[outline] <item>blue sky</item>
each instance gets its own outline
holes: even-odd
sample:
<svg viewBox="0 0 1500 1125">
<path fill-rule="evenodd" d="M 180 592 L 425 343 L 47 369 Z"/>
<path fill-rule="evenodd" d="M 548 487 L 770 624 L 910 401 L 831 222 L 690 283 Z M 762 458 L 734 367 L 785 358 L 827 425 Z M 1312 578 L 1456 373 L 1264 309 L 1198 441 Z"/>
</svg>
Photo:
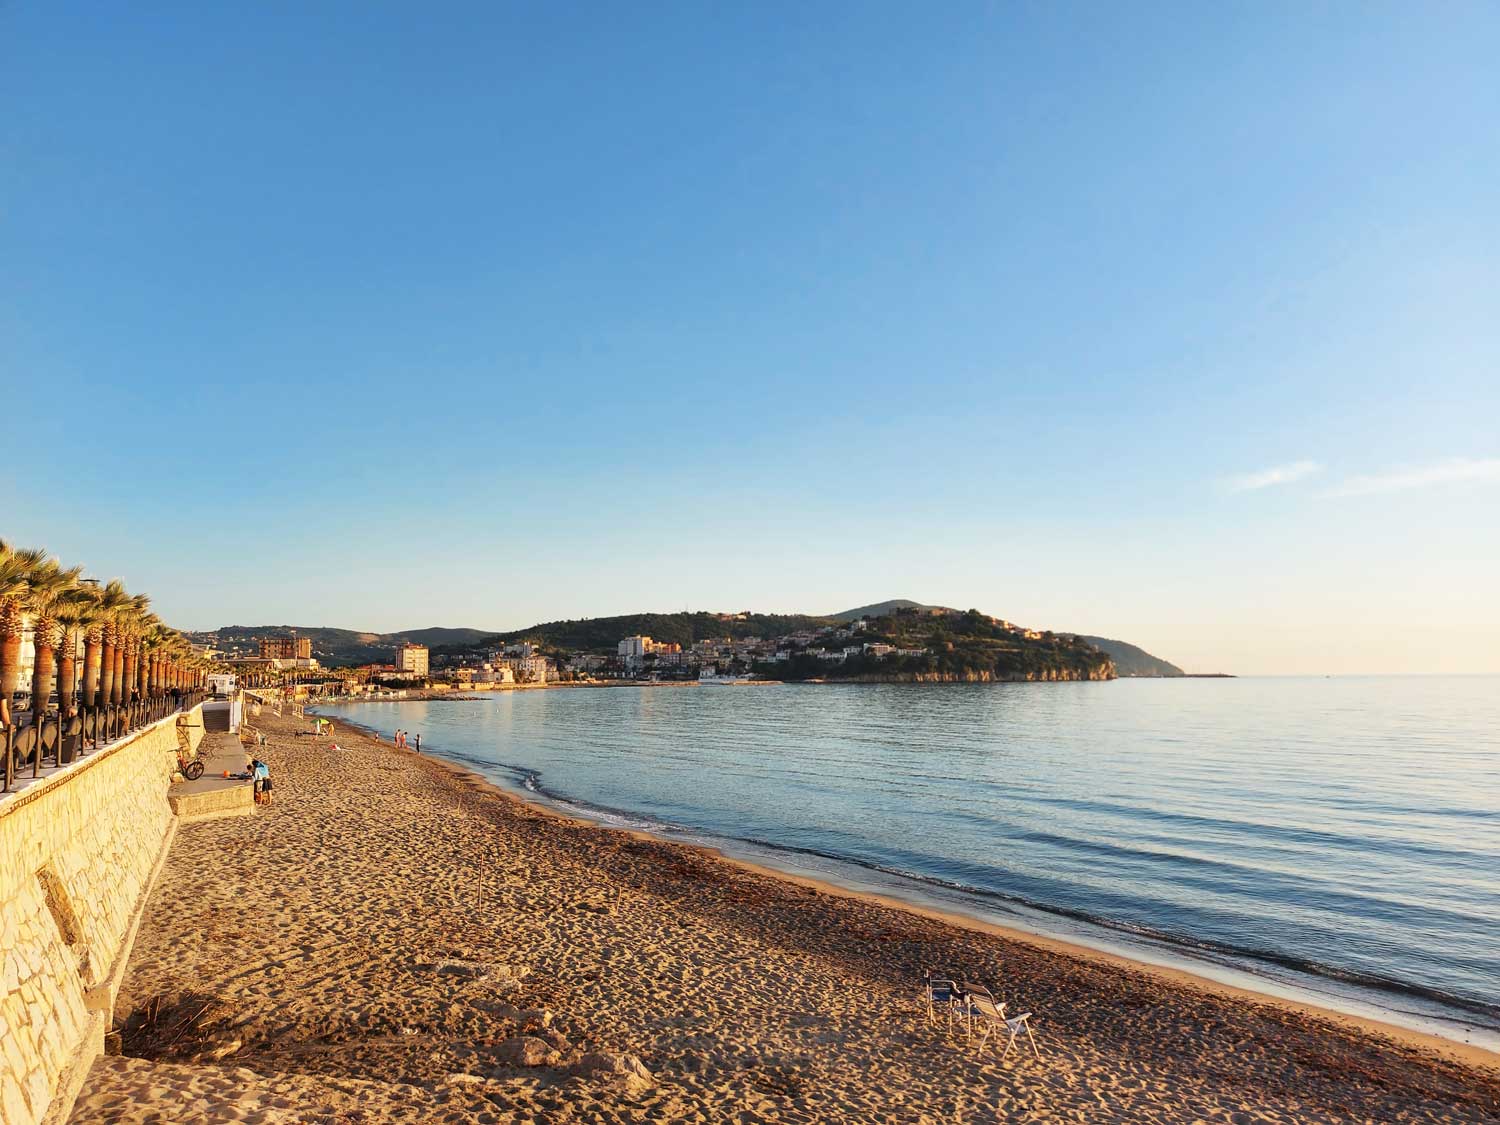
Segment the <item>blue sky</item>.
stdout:
<svg viewBox="0 0 1500 1125">
<path fill-rule="evenodd" d="M 1500 670 L 1500 54 L 1500 9 L 1488 4 L 962 5 L 325 5 L 7 5 L 0 9 L 0 376 L 8 418 L 1 534 L 124 577 L 180 627 L 271 622 L 391 629 L 439 624 L 514 627 L 542 619 L 685 607 L 828 611 L 896 595 L 979 608 L 1034 625 L 1123 636 L 1190 667 L 1247 672 Z"/>
</svg>

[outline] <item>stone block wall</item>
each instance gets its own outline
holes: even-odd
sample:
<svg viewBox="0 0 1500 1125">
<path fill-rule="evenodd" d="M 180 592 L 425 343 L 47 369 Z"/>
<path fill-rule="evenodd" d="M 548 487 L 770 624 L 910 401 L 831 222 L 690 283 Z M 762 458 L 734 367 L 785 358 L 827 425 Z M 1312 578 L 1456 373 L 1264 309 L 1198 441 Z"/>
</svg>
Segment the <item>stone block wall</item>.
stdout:
<svg viewBox="0 0 1500 1125">
<path fill-rule="evenodd" d="M 0 1121 L 7 1125 L 33 1125 L 46 1119 L 55 1101 L 79 1081 L 99 1051 L 145 893 L 175 824 L 166 796 L 178 748 L 185 744 L 195 748 L 204 730 L 198 710 L 168 719 L 0 801 Z"/>
</svg>

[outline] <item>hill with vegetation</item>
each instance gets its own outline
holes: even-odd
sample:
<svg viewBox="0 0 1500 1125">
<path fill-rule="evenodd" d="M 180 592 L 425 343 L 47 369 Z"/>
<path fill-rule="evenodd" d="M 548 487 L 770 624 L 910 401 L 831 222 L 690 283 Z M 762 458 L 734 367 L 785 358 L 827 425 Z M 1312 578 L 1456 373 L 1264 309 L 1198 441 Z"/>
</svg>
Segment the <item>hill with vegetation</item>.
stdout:
<svg viewBox="0 0 1500 1125">
<path fill-rule="evenodd" d="M 840 622 L 851 622 L 862 618 L 886 616 L 904 609 L 933 611 L 949 613 L 960 612 L 946 607 L 927 605 L 906 599 L 893 599 L 844 611 L 830 616 L 832 620 Z"/>
<path fill-rule="evenodd" d="M 841 649 L 845 644 L 886 644 L 923 653 L 872 658 L 855 654 L 838 664 L 801 652 L 762 671 L 781 679 L 1013 680 L 1024 679 L 1096 679 L 1114 676 L 1182 676 L 1182 670 L 1128 643 L 1105 638 L 1046 633 L 1034 635 L 974 610 L 962 611 L 895 599 L 830 615 L 689 612 L 636 614 L 552 621 L 502 633 L 472 628 L 432 627 L 389 633 L 285 625 L 231 626 L 193 636 L 228 652 L 255 655 L 260 638 L 296 636 L 311 639 L 313 655 L 327 667 L 391 662 L 399 645 L 408 641 L 429 646 L 436 655 L 465 656 L 508 644 L 528 642 L 557 657 L 580 652 L 613 655 L 621 638 L 638 634 L 686 647 L 703 640 L 773 640 L 796 633 L 847 632 L 854 621 L 866 620 L 867 628 L 843 639 L 822 638 L 805 647 Z"/>
<path fill-rule="evenodd" d="M 634 635 L 650 636 L 657 641 L 688 646 L 699 640 L 724 639 L 741 640 L 752 637 L 768 639 L 803 630 L 813 630 L 833 624 L 831 618 L 802 615 L 758 614 L 754 613 L 720 614 L 705 612 L 682 612 L 678 613 L 647 613 L 549 622 L 510 632 L 489 635 L 475 647 L 528 642 L 547 650 L 614 654 L 621 638 Z"/>
<path fill-rule="evenodd" d="M 1186 675 L 1181 668 L 1157 657 L 1132 644 L 1113 639 L 1084 635 L 1080 638 L 1108 654 L 1116 665 L 1117 674 L 1122 677 L 1181 677 Z"/>
<path fill-rule="evenodd" d="M 933 607 L 905 608 L 874 618 L 866 617 L 867 627 L 857 635 L 861 645 L 887 644 L 910 653 L 880 656 L 852 654 L 841 663 L 830 664 L 807 652 L 762 670 L 783 679 L 805 679 L 943 682 L 947 681 L 1096 680 L 1115 678 L 1114 664 L 1105 653 L 1077 636 L 1047 633 L 1033 634 L 975 610 L 957 611 Z"/>
</svg>

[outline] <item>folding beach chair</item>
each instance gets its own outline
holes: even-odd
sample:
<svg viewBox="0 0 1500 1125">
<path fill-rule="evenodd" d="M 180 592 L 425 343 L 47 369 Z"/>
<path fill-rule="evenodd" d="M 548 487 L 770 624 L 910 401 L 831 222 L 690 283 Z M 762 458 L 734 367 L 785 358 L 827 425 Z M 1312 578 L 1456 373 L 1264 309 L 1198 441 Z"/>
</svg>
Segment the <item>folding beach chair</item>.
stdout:
<svg viewBox="0 0 1500 1125">
<path fill-rule="evenodd" d="M 966 1038 L 972 1042 L 975 1014 L 981 1005 L 998 1012 L 1002 1018 L 1006 1006 L 1005 1002 L 997 1002 L 987 986 L 965 980 L 960 983 L 961 1008 L 967 1027 Z"/>
<path fill-rule="evenodd" d="M 1003 1062 L 1020 1033 L 1025 1032 L 1036 1057 L 1040 1060 L 1040 1054 L 1029 1026 L 1030 1011 L 1014 1017 L 1005 1016 L 1005 1003 L 997 1003 L 986 988 L 964 982 L 964 988 L 970 1038 L 972 1039 L 974 1025 L 977 1020 L 980 1027 L 979 1046 L 983 1046 L 991 1032 L 1003 1027 L 1008 1033 L 1005 1049 L 1000 1056 Z"/>
<path fill-rule="evenodd" d="M 935 1022 L 938 1009 L 946 1009 L 949 1026 L 962 1007 L 962 993 L 954 978 L 934 975 L 930 970 L 923 974 L 922 991 L 922 999 L 925 1004 L 929 1023 Z"/>
</svg>

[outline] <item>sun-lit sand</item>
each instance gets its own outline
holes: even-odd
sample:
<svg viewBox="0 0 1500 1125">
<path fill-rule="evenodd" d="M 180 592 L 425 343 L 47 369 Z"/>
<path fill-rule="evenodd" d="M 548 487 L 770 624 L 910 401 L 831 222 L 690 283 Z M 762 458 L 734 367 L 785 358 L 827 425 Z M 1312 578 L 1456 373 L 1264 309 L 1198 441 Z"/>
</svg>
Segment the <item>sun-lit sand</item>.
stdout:
<svg viewBox="0 0 1500 1125">
<path fill-rule="evenodd" d="M 1195 988 L 1149 971 L 1060 951 L 769 876 L 697 850 L 565 820 L 529 806 L 435 760 L 396 750 L 338 724 L 336 742 L 294 733 L 309 723 L 264 717 L 276 802 L 254 817 L 183 826 L 147 912 L 116 1013 L 127 1056 L 99 1060 L 76 1107 L 74 1122 L 625 1122 L 684 1121 L 1471 1122 L 1500 1121 L 1500 1071 L 1483 1067 L 1478 1052 L 1436 1052 L 1277 1005 Z M 923 967 L 951 967 L 989 984 L 1017 1010 L 1031 1010 L 1042 1057 L 974 1048 L 943 1026 L 929 1026 L 917 1005 L 917 978 Z"/>
</svg>

